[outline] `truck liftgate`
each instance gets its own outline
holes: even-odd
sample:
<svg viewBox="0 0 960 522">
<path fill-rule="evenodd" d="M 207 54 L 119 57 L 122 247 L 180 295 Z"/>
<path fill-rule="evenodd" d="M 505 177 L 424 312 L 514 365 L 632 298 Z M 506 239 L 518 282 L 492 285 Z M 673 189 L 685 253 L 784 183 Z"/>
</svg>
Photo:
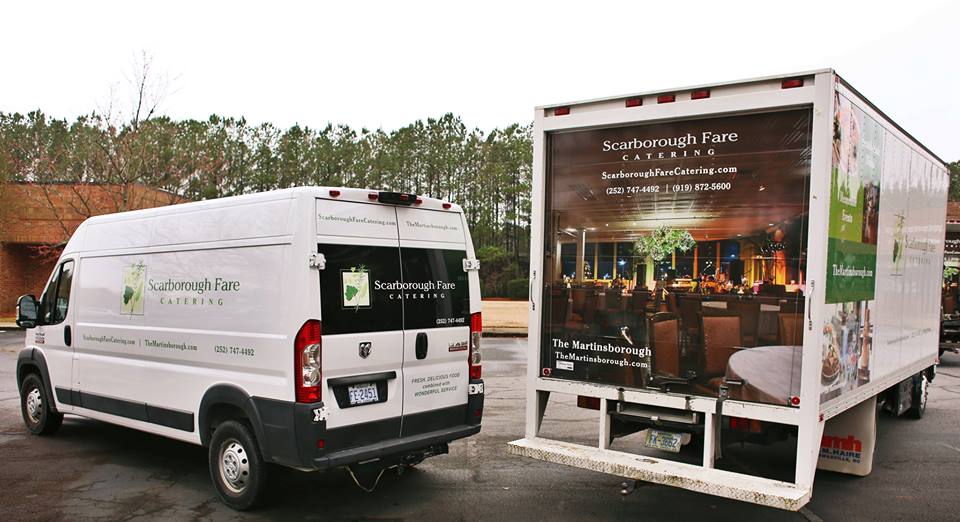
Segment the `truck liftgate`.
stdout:
<svg viewBox="0 0 960 522">
<path fill-rule="evenodd" d="M 525 439 L 509 442 L 508 451 L 512 454 L 642 481 L 671 486 L 707 494 L 793 511 L 801 509 L 811 498 L 811 490 L 790 483 L 713 469 L 645 456 L 610 450 L 603 450 L 565 442 L 539 438 Z"/>
</svg>

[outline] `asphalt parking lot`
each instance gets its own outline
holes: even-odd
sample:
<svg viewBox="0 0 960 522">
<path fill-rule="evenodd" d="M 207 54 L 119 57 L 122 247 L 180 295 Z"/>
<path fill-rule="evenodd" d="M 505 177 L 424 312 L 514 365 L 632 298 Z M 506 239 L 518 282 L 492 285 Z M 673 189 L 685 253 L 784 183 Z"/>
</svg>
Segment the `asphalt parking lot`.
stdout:
<svg viewBox="0 0 960 522">
<path fill-rule="evenodd" d="M 705 516 L 712 520 L 827 520 L 956 519 L 960 473 L 960 355 L 946 354 L 932 387 L 926 418 L 916 421 L 881 416 L 874 472 L 868 477 L 856 478 L 825 472 L 818 473 L 812 502 L 800 513 L 789 513 L 655 485 L 643 486 L 624 498 L 620 493 L 620 478 L 507 455 L 506 443 L 523 435 L 524 339 L 485 339 L 486 405 L 482 432 L 477 436 L 451 444 L 450 454 L 430 459 L 401 475 L 387 473 L 373 494 L 358 490 L 346 473 L 310 474 L 278 468 L 271 476 L 273 491 L 270 505 L 251 513 L 235 513 L 219 503 L 208 477 L 205 449 L 94 421 L 68 416 L 56 437 L 31 437 L 22 426 L 14 374 L 16 354 L 24 339 L 21 331 L 0 332 L 0 520 L 170 519 L 243 520 L 275 519 L 412 520 L 685 520 Z M 544 433 L 574 441 L 593 442 L 597 430 L 593 412 L 574 408 L 574 398 L 557 397 L 548 408 Z M 763 462 L 759 472 L 792 477 L 790 443 L 772 447 L 732 446 L 726 451 L 734 467 L 746 462 Z"/>
</svg>

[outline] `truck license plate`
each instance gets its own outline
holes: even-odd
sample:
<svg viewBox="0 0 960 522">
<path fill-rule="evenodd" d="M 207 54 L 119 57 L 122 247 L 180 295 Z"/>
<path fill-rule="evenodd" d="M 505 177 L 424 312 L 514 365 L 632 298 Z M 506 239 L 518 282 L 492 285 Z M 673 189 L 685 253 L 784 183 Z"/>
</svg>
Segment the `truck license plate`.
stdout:
<svg viewBox="0 0 960 522">
<path fill-rule="evenodd" d="M 662 431 L 653 429 L 648 429 L 644 442 L 644 445 L 650 448 L 677 453 L 679 453 L 682 443 L 682 434 Z"/>
<path fill-rule="evenodd" d="M 352 385 L 348 387 L 349 405 L 358 405 L 376 402 L 379 400 L 377 386 L 372 383 L 366 383 L 362 384 Z"/>
</svg>

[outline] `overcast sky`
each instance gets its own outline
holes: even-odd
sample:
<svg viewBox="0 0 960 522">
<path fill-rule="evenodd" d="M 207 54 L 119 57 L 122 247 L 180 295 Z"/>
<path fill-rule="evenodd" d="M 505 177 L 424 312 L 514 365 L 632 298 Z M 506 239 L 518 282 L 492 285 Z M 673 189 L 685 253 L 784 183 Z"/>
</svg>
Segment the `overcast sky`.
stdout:
<svg viewBox="0 0 960 522">
<path fill-rule="evenodd" d="M 468 126 L 486 129 L 531 120 L 535 105 L 828 67 L 835 69 L 902 126 L 947 161 L 960 160 L 960 42 L 957 37 L 960 1 L 845 2 L 841 1 L 745 2 L 710 1 L 648 2 L 470 2 L 222 2 L 165 0 L 148 2 L 18 2 L 1 6 L 0 57 L 0 111 L 23 112 L 38 108 L 53 116 L 71 118 L 106 105 L 113 85 L 118 103 L 127 103 L 126 79 L 136 58 L 144 52 L 152 56 L 155 70 L 171 79 L 162 112 L 176 118 L 203 118 L 212 113 L 287 126 L 297 123 L 317 127 L 330 122 L 390 130 L 413 121 L 450 112 L 461 115 Z"/>
</svg>

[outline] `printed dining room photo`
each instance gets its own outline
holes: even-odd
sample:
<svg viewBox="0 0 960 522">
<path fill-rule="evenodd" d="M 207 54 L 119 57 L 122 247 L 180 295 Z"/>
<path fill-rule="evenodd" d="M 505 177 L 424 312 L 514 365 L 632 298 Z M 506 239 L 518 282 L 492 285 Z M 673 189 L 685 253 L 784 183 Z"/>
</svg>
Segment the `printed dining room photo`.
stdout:
<svg viewBox="0 0 960 522">
<path fill-rule="evenodd" d="M 732 399 L 785 405 L 798 392 L 804 306 L 811 117 L 808 109 L 552 134 L 548 142 L 549 165 L 546 230 L 550 230 L 544 315 L 543 366 L 552 376 L 639 388 L 655 387 L 685 394 L 716 397 L 723 382 L 744 382 L 728 390 Z"/>
</svg>

